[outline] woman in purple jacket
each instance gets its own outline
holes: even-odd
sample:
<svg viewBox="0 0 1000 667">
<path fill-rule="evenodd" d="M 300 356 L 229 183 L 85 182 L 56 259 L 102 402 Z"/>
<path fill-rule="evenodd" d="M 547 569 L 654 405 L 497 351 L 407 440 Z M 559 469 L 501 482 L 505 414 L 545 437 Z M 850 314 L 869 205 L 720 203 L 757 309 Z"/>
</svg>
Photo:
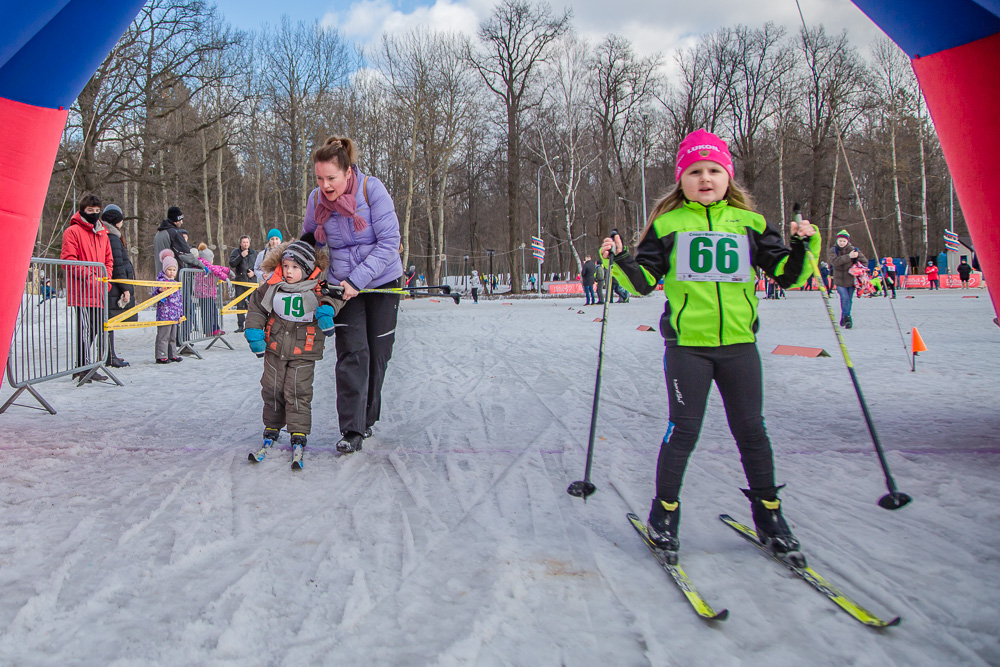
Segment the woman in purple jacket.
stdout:
<svg viewBox="0 0 1000 667">
<path fill-rule="evenodd" d="M 333 136 L 312 154 L 318 187 L 309 195 L 302 233 L 313 232 L 318 247 L 329 246 L 330 263 L 326 278 L 329 285 L 343 285 L 345 304 L 335 319 L 337 405 L 341 438 L 336 447 L 341 454 L 361 450 L 363 439 L 371 436 L 373 424 L 380 418 L 381 391 L 394 340 L 399 296 L 388 294 L 358 293 L 361 289 L 399 287 L 403 270 L 398 250 L 400 242 L 399 224 L 392 199 L 381 181 L 360 172 L 356 164 L 355 146 L 350 138 Z"/>
</svg>

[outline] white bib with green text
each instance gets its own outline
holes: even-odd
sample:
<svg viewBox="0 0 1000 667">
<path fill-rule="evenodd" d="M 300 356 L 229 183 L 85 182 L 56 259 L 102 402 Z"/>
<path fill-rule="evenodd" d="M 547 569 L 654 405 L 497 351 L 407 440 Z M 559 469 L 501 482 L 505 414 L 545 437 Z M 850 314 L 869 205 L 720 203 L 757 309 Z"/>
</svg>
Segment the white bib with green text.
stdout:
<svg viewBox="0 0 1000 667">
<path fill-rule="evenodd" d="M 675 239 L 676 257 L 676 279 L 682 281 L 735 282 L 749 282 L 752 271 L 749 248 L 749 240 L 745 234 L 708 231 L 678 232 Z"/>
<path fill-rule="evenodd" d="M 301 293 L 291 293 L 279 292 L 275 294 L 273 301 L 273 312 L 281 318 L 287 321 L 304 322 L 312 322 L 314 319 L 314 313 L 305 311 L 304 299 Z"/>
</svg>

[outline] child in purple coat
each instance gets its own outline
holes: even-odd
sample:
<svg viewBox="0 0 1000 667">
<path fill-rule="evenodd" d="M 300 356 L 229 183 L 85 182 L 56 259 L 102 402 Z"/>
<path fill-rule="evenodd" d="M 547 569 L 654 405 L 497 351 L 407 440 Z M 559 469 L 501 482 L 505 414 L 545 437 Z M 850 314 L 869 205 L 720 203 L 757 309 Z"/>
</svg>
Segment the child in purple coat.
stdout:
<svg viewBox="0 0 1000 667">
<path fill-rule="evenodd" d="M 181 357 L 177 356 L 176 347 L 177 324 L 183 317 L 182 291 L 178 290 L 163 299 L 157 303 L 157 321 L 168 323 L 157 326 L 155 349 L 156 363 L 163 364 L 182 361 Z M 157 281 L 168 283 L 175 283 L 178 271 L 178 264 L 169 248 L 163 250 L 160 255 L 163 270 L 157 275 Z M 157 288 L 152 291 L 154 295 L 161 292 L 164 288 Z"/>
</svg>

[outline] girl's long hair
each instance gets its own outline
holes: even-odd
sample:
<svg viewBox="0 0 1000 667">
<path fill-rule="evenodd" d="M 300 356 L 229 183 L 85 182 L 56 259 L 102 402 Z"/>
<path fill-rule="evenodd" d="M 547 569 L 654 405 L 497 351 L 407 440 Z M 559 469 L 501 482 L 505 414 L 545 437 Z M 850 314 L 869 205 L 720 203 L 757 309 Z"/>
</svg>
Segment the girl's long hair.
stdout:
<svg viewBox="0 0 1000 667">
<path fill-rule="evenodd" d="M 683 193 L 680 182 L 676 182 L 675 186 L 657 201 L 652 210 L 645 226 L 636 241 L 636 247 L 641 242 L 652 228 L 654 221 L 663 214 L 681 207 L 688 201 Z M 755 212 L 755 205 L 751 195 L 744 190 L 735 180 L 731 179 L 725 197 L 730 206 L 740 209 Z"/>
</svg>

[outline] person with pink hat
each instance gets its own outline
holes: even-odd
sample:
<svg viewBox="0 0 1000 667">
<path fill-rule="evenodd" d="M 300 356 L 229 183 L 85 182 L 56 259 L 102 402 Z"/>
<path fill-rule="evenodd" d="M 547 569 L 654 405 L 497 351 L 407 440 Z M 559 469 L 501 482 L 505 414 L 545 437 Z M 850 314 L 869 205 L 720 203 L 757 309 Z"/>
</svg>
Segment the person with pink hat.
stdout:
<svg viewBox="0 0 1000 667">
<path fill-rule="evenodd" d="M 603 239 L 602 257 L 615 253 L 612 274 L 627 291 L 643 296 L 653 292 L 661 278 L 667 302 L 659 325 L 666 344 L 664 360 L 669 402 L 669 423 L 660 448 L 656 476 L 656 490 L 647 524 L 649 538 L 676 564 L 680 513 L 679 493 L 688 460 L 697 442 L 713 380 L 722 396 L 729 424 L 738 446 L 749 487 L 746 491 L 759 540 L 777 555 L 803 561 L 797 542 L 781 513 L 771 447 L 762 416 L 762 368 L 755 335 L 759 325 L 755 287 L 757 267 L 784 289 L 804 284 L 812 271 L 807 252 L 816 256 L 820 248 L 820 235 L 808 221 L 791 222 L 790 248 L 783 243 L 780 234 L 753 210 L 752 198 L 735 183 L 733 161 L 725 140 L 701 128 L 684 138 L 678 149 L 675 172 L 676 185 L 656 203 L 632 254 L 619 237 Z"/>
</svg>

